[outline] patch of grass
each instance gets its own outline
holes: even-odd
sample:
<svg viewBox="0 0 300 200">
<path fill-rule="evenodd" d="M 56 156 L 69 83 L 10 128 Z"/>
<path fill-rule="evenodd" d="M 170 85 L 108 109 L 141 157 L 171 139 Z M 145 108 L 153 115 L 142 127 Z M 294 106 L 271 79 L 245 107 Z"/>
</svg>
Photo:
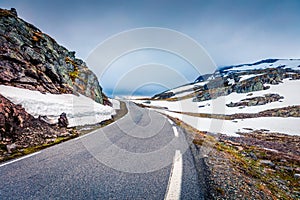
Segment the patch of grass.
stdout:
<svg viewBox="0 0 300 200">
<path fill-rule="evenodd" d="M 43 149 L 60 143 L 76 137 L 77 136 L 73 135 L 71 136 L 64 137 L 60 137 L 54 138 L 56 139 L 52 142 L 48 143 L 46 143 L 39 145 L 31 147 L 30 147 L 23 149 L 22 154 L 25 155 L 30 154 Z"/>
<path fill-rule="evenodd" d="M 229 156 L 231 161 L 235 167 L 241 172 L 247 176 L 254 179 L 259 180 L 259 184 L 256 185 L 258 189 L 259 189 L 271 196 L 275 199 L 279 198 L 282 199 L 292 199 L 292 197 L 281 187 L 279 183 L 282 182 L 288 187 L 292 190 L 299 190 L 299 184 L 297 180 L 293 177 L 293 173 L 288 173 L 283 170 L 275 170 L 268 166 L 261 165 L 259 160 L 256 161 L 243 155 L 243 152 L 247 152 L 254 151 L 259 155 L 259 149 L 252 147 L 246 150 L 240 151 L 233 147 L 222 142 L 217 142 L 214 147 L 219 151 L 226 152 Z M 265 153 L 261 152 L 261 155 L 265 155 Z"/>
<path fill-rule="evenodd" d="M 23 156 L 39 151 L 46 148 L 60 143 L 68 140 L 71 139 L 75 138 L 77 135 L 77 133 L 76 133 L 71 130 L 73 133 L 71 136 L 61 137 L 57 137 L 53 142 L 41 144 L 42 145 L 33 146 L 22 149 L 18 149 L 16 150 L 10 155 L 2 158 L 2 160 L 0 160 L 0 162 L 6 161 L 8 160 L 17 158 Z"/>
</svg>

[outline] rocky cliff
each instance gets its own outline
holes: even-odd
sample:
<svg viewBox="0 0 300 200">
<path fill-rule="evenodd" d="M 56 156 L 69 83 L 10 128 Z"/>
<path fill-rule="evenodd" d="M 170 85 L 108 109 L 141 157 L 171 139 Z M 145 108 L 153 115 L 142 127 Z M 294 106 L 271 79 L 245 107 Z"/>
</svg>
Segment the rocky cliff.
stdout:
<svg viewBox="0 0 300 200">
<path fill-rule="evenodd" d="M 52 38 L 34 26 L 19 18 L 15 9 L 8 10 L 0 9 L 0 84 L 8 85 L 32 90 L 36 90 L 44 93 L 46 92 L 54 94 L 69 93 L 81 94 L 89 97 L 102 104 L 109 105 L 110 103 L 102 92 L 102 88 L 99 85 L 97 78 L 93 72 L 87 67 L 85 62 L 75 57 L 75 52 L 68 50 L 59 44 Z"/>
</svg>

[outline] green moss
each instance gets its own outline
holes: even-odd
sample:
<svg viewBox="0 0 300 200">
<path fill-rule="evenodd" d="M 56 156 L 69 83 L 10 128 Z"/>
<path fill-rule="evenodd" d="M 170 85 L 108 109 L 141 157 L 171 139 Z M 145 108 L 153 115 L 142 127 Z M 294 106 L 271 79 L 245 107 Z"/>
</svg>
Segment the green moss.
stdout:
<svg viewBox="0 0 300 200">
<path fill-rule="evenodd" d="M 64 137 L 57 137 L 53 143 L 56 144 L 60 143 L 66 140 L 68 138 Z"/>
<path fill-rule="evenodd" d="M 42 146 L 37 146 L 33 147 L 30 147 L 23 149 L 23 153 L 22 151 L 23 155 L 25 155 L 30 154 L 35 152 L 39 150 L 41 147 Z"/>
<path fill-rule="evenodd" d="M 68 63 L 72 64 L 74 68 L 72 72 L 71 70 L 69 73 L 69 75 L 73 83 L 75 82 L 75 79 L 79 77 L 79 70 L 77 64 L 76 65 L 75 61 L 68 57 L 66 57 L 65 60 L 66 63 Z"/>
<path fill-rule="evenodd" d="M 232 157 L 231 161 L 236 168 L 247 176 L 254 179 L 259 180 L 260 184 L 257 184 L 257 188 L 265 192 L 271 192 L 270 196 L 278 197 L 281 199 L 292 199 L 288 195 L 286 191 L 281 188 L 276 182 L 280 180 L 286 183 L 286 186 L 295 190 L 299 190 L 299 184 L 295 178 L 293 177 L 294 173 L 288 173 L 284 170 L 274 170 L 268 167 L 269 166 L 264 166 L 260 165 L 259 160 L 256 161 L 243 155 L 241 151 L 239 151 L 232 147 L 222 142 L 218 142 L 215 146 L 218 151 L 222 151 L 228 153 Z M 260 155 L 266 156 L 266 153 L 263 151 L 259 151 L 259 149 L 255 149 L 254 147 L 250 147 L 250 148 L 243 151 L 246 152 L 255 151 L 256 154 L 262 156 Z M 265 171 L 268 170 L 268 172 Z"/>
<path fill-rule="evenodd" d="M 73 83 L 77 77 L 78 79 L 79 74 L 78 70 L 74 70 L 73 72 L 69 72 L 69 75 L 72 81 Z"/>
<path fill-rule="evenodd" d="M 70 136 L 66 137 L 57 137 L 53 142 L 47 143 L 46 143 L 39 145 L 31 147 L 28 147 L 21 150 L 16 150 L 10 155 L 6 157 L 5 157 L 1 160 L 0 161 L 6 161 L 12 159 L 17 158 L 21 156 L 27 155 L 35 152 L 46 148 L 54 145 L 68 140 L 76 137 L 77 135 L 76 133 L 72 131 L 74 133 Z"/>
</svg>

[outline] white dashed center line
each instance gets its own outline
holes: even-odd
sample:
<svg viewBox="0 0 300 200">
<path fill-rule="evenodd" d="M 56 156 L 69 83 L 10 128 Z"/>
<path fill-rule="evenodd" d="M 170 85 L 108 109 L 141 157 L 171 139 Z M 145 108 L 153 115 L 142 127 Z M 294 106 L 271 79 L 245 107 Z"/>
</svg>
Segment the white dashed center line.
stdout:
<svg viewBox="0 0 300 200">
<path fill-rule="evenodd" d="M 172 126 L 174 124 L 172 120 L 168 119 L 169 122 Z"/>
<path fill-rule="evenodd" d="M 175 153 L 173 166 L 171 170 L 169 181 L 166 194 L 165 196 L 165 200 L 179 200 L 180 198 L 181 192 L 182 176 L 183 166 L 182 155 L 180 151 L 181 150 L 176 150 Z"/>
<path fill-rule="evenodd" d="M 178 137 L 179 135 L 177 128 L 174 126 L 172 126 L 174 133 L 175 137 Z"/>
</svg>

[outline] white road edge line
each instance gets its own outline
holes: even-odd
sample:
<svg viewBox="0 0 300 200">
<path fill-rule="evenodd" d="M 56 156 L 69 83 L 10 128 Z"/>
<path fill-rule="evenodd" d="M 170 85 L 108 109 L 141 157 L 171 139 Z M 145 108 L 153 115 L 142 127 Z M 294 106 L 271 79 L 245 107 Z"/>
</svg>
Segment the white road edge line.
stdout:
<svg viewBox="0 0 300 200">
<path fill-rule="evenodd" d="M 27 158 L 34 156 L 41 153 L 41 151 L 37 152 L 36 152 L 25 156 L 11 161 L 1 164 L 0 167 L 2 167 L 13 163 Z"/>
<path fill-rule="evenodd" d="M 174 124 L 172 120 L 168 119 L 169 122 L 172 126 Z"/>
<path fill-rule="evenodd" d="M 176 150 L 175 153 L 174 160 L 170 175 L 168 184 L 167 191 L 165 196 L 165 200 L 179 200 L 181 195 L 182 174 L 183 168 L 183 166 L 182 155 L 180 151 L 181 150 Z"/>
<path fill-rule="evenodd" d="M 174 133 L 175 137 L 178 137 L 179 135 L 177 128 L 174 126 L 172 126 Z"/>
</svg>

